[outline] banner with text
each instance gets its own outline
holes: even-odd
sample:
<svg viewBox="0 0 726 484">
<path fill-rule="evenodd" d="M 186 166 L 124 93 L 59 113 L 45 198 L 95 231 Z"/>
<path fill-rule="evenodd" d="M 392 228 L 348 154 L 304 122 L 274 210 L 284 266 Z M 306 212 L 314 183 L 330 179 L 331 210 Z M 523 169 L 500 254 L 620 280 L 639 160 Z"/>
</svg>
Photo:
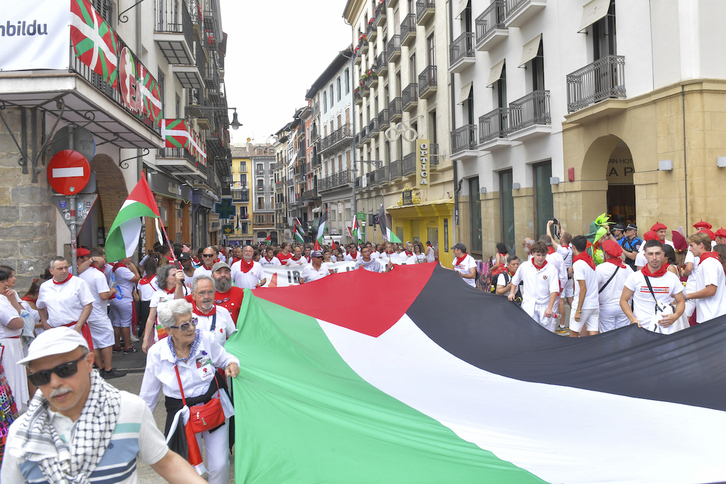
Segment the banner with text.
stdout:
<svg viewBox="0 0 726 484">
<path fill-rule="evenodd" d="M 70 58 L 70 28 L 69 3 L 56 0 L 37 0 L 30 2 L 3 2 L 2 22 L 0 26 L 0 71 L 9 71 L 39 69 L 68 69 Z"/>
</svg>

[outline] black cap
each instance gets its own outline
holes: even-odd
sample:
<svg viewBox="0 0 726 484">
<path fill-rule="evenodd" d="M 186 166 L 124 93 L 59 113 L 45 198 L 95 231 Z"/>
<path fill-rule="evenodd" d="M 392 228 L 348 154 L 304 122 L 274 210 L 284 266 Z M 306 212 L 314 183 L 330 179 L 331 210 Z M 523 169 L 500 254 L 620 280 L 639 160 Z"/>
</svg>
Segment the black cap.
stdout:
<svg viewBox="0 0 726 484">
<path fill-rule="evenodd" d="M 191 255 L 187 252 L 182 252 L 179 256 L 178 258 L 180 261 L 187 260 L 191 260 Z"/>
<path fill-rule="evenodd" d="M 620 223 L 616 223 L 612 228 L 613 230 L 624 231 L 625 229 L 624 225 Z"/>
<path fill-rule="evenodd" d="M 637 226 L 634 224 L 629 224 L 626 228 L 625 230 L 636 230 L 637 232 Z"/>
</svg>

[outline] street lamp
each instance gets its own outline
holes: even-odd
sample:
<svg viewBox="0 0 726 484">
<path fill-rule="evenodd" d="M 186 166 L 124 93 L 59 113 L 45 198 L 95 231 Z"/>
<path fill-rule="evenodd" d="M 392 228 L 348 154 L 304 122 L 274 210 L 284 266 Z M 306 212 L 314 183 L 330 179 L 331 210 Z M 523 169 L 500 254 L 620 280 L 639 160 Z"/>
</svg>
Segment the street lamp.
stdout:
<svg viewBox="0 0 726 484">
<path fill-rule="evenodd" d="M 196 107 L 195 110 L 202 111 L 219 111 L 234 110 L 232 122 L 230 123 L 230 127 L 235 130 L 237 130 L 243 125 L 239 121 L 235 107 L 229 107 L 225 108 L 221 107 Z"/>
</svg>

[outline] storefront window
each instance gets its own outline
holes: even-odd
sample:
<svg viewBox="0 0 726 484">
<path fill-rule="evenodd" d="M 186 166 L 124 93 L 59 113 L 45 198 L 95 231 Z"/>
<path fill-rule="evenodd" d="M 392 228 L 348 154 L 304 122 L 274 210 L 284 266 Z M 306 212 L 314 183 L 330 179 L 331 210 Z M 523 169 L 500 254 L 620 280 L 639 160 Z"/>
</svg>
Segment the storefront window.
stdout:
<svg viewBox="0 0 726 484">
<path fill-rule="evenodd" d="M 470 196 L 469 195 L 470 210 L 471 246 L 470 251 L 482 254 L 482 229 L 481 206 L 479 180 L 477 176 L 473 178 L 469 179 L 469 188 Z"/>
<path fill-rule="evenodd" d="M 537 232 L 536 238 L 546 234 L 547 222 L 554 217 L 553 206 L 553 197 L 550 183 L 550 179 L 552 175 L 551 162 L 547 161 L 533 165 L 534 175 L 534 188 L 535 216 Z"/>
<path fill-rule="evenodd" d="M 511 170 L 506 170 L 499 173 L 500 189 L 500 194 L 501 232 L 501 241 L 507 246 L 510 254 L 516 254 L 515 231 L 514 204 L 512 189 L 513 175 Z"/>
</svg>

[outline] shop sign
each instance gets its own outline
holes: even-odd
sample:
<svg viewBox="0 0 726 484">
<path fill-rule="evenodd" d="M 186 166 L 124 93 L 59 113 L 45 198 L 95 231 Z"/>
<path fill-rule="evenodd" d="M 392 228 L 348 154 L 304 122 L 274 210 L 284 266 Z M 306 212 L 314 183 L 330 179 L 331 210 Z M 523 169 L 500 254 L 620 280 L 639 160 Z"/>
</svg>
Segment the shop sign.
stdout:
<svg viewBox="0 0 726 484">
<path fill-rule="evenodd" d="M 413 205 L 413 189 L 407 189 L 409 190 L 404 190 L 402 193 L 402 205 L 406 206 L 407 205 Z"/>
<path fill-rule="evenodd" d="M 190 187 L 182 185 L 178 181 L 160 173 L 147 175 L 147 180 L 150 188 L 154 193 L 189 202 L 192 200 L 192 191 Z"/>
<path fill-rule="evenodd" d="M 358 212 L 356 215 L 357 219 L 362 222 L 365 222 L 366 218 L 366 214 L 362 212 Z"/>
<path fill-rule="evenodd" d="M 416 188 L 424 187 L 428 187 L 429 183 L 429 167 L 430 155 L 429 146 L 430 144 L 428 139 L 416 139 L 416 146 L 417 167 L 416 176 Z"/>
<path fill-rule="evenodd" d="M 614 157 L 609 159 L 607 167 L 607 180 L 609 184 L 633 184 L 633 175 L 635 171 L 632 158 L 616 158 Z"/>
</svg>

